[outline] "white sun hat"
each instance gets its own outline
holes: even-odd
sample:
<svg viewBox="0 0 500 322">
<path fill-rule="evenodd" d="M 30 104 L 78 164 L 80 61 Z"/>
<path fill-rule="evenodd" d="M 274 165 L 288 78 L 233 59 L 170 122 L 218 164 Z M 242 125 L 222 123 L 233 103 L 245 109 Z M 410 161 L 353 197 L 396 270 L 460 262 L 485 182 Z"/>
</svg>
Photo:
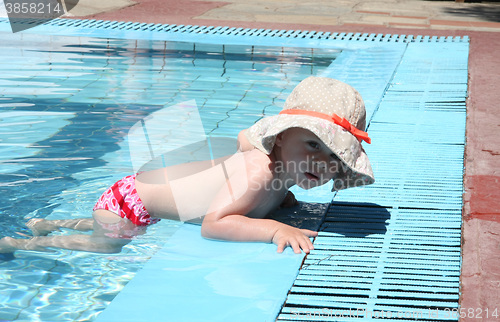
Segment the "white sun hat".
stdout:
<svg viewBox="0 0 500 322">
<path fill-rule="evenodd" d="M 290 128 L 296 127 L 306 129 L 312 132 L 346 165 L 345 170 L 334 181 L 333 190 L 339 190 L 364 185 L 371 184 L 375 181 L 369 159 L 362 146 L 361 141 L 372 142 L 365 131 L 366 121 L 366 113 L 364 103 L 360 94 L 351 86 L 335 79 L 311 76 L 299 83 L 288 97 L 281 112 L 277 115 L 264 118 L 253 125 L 246 132 L 247 138 L 251 144 L 266 154 L 271 154 L 278 134 Z"/>
</svg>

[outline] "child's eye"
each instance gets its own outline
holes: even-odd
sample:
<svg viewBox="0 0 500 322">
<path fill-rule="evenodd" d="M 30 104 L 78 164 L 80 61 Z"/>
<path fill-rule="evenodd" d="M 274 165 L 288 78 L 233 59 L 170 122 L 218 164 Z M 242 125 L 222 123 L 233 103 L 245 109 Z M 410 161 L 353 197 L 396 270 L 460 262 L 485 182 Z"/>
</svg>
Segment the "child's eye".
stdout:
<svg viewBox="0 0 500 322">
<path fill-rule="evenodd" d="M 309 146 L 310 146 L 315 149 L 319 149 L 320 147 L 320 146 L 317 142 L 311 141 L 308 142 Z"/>
</svg>

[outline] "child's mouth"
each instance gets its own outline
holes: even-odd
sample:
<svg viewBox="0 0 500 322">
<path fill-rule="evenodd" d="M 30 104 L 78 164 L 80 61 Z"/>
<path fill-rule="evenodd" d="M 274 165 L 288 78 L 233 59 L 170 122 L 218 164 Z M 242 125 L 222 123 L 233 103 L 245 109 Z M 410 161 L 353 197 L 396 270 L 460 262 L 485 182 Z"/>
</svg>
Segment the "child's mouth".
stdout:
<svg viewBox="0 0 500 322">
<path fill-rule="evenodd" d="M 309 172 L 305 172 L 305 175 L 308 180 L 315 181 L 319 181 L 319 177 Z"/>
</svg>

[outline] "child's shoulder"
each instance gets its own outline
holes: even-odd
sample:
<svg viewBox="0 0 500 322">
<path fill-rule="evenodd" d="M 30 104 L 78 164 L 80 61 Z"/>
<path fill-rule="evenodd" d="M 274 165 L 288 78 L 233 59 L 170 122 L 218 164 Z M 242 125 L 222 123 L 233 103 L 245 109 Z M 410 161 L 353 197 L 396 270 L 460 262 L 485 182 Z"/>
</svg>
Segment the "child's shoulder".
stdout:
<svg viewBox="0 0 500 322">
<path fill-rule="evenodd" d="M 250 151 L 242 152 L 244 156 L 247 173 L 255 178 L 257 177 L 260 179 L 257 181 L 264 181 L 273 179 L 272 164 L 272 160 L 270 156 L 257 149 L 255 149 Z"/>
</svg>

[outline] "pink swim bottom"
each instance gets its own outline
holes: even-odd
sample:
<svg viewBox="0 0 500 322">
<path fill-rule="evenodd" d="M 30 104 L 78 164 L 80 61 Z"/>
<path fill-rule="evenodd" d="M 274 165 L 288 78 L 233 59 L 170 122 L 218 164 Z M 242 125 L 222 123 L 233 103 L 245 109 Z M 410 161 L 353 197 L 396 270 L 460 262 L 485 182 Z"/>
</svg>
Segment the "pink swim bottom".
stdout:
<svg viewBox="0 0 500 322">
<path fill-rule="evenodd" d="M 108 210 L 122 217 L 130 220 L 134 224 L 140 226 L 144 226 L 156 223 L 161 219 L 157 218 L 152 218 L 147 211 L 137 192 L 135 185 L 135 181 L 136 175 L 129 175 L 118 181 L 104 192 L 95 205 L 93 210 L 102 209 Z"/>
</svg>

